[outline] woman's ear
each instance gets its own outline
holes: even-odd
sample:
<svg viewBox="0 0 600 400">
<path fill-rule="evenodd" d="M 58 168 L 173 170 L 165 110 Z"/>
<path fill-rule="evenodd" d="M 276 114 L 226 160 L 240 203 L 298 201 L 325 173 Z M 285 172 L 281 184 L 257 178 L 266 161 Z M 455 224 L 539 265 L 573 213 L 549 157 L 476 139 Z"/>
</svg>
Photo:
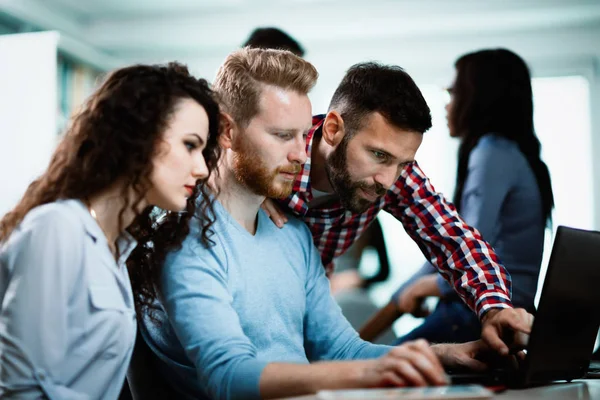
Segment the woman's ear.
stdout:
<svg viewBox="0 0 600 400">
<path fill-rule="evenodd" d="M 228 149 L 232 147 L 233 139 L 237 126 L 234 121 L 232 117 L 227 113 L 221 111 L 220 118 L 220 126 L 219 145 L 224 149 Z"/>
<path fill-rule="evenodd" d="M 326 142 L 326 143 L 335 148 L 342 140 L 345 134 L 345 130 L 344 123 L 342 116 L 337 111 L 333 110 L 326 115 L 325 120 L 323 124 L 322 133 L 322 137 Z"/>
</svg>

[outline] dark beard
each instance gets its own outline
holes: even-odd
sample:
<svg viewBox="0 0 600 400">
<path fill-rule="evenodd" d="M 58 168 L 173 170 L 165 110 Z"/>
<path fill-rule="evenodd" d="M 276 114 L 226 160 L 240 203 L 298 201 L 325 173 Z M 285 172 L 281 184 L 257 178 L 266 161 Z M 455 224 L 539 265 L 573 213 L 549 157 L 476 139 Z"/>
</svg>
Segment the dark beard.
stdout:
<svg viewBox="0 0 600 400">
<path fill-rule="evenodd" d="M 345 136 L 340 144 L 330 155 L 326 161 L 325 169 L 330 183 L 335 192 L 338 196 L 343 207 L 349 210 L 353 213 L 360 214 L 365 212 L 373 203 L 358 194 L 359 189 L 374 193 L 378 196 L 383 196 L 387 191 L 381 184 L 369 185 L 362 181 L 353 182 L 348 171 L 347 164 L 347 149 L 349 137 Z"/>
</svg>

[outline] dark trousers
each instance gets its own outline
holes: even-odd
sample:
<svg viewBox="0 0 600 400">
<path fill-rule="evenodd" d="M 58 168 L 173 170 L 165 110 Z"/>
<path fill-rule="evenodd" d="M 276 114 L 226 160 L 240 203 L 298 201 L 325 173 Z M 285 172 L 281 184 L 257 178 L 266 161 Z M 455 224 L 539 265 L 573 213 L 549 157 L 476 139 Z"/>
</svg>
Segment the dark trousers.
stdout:
<svg viewBox="0 0 600 400">
<path fill-rule="evenodd" d="M 412 331 L 393 342 L 393 345 L 401 344 L 407 341 L 423 338 L 432 343 L 463 343 L 481 338 L 481 325 L 476 314 L 472 311 L 460 300 L 447 300 L 441 299 L 433 312 L 427 317 L 423 323 Z"/>
</svg>

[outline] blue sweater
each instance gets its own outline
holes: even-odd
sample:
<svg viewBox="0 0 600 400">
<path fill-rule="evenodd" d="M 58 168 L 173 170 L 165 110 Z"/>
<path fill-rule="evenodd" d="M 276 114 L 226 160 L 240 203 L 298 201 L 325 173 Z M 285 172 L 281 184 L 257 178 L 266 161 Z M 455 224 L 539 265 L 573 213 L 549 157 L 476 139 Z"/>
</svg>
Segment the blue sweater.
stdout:
<svg viewBox="0 0 600 400">
<path fill-rule="evenodd" d="M 246 399 L 260 398 L 259 381 L 264 367 L 271 362 L 305 363 L 322 360 L 342 360 L 375 358 L 385 354 L 392 348 L 363 342 L 344 317 L 330 294 L 329 283 L 308 229 L 304 223 L 292 217 L 282 230 L 277 228 L 263 211 L 259 210 L 257 230 L 254 237 L 241 226 L 216 201 L 215 245 L 207 249 L 200 244 L 197 220 L 192 222 L 191 231 L 180 250 L 168 256 L 163 272 L 160 310 L 154 316 L 160 321 L 156 323 L 145 316 L 140 328 L 145 340 L 161 361 L 162 374 L 181 392 L 181 398 Z"/>
<path fill-rule="evenodd" d="M 542 212 L 541 196 L 534 173 L 515 142 L 489 133 L 482 137 L 469 156 L 468 175 L 461 197 L 461 215 L 466 222 L 480 231 L 486 241 L 490 243 L 506 267 L 512 278 L 512 302 L 516 307 L 533 308 L 543 251 L 545 224 L 541 216 Z M 409 285 L 421 276 L 436 272 L 431 264 L 427 263 L 394 294 L 395 298 Z M 444 296 L 454 294 L 453 288 L 439 275 L 438 286 Z"/>
</svg>

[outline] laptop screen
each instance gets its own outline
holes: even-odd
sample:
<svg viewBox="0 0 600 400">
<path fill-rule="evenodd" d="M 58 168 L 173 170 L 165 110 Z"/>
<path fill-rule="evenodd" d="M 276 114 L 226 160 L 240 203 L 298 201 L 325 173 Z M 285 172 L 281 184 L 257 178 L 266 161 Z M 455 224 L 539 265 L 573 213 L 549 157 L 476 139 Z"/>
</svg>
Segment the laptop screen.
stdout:
<svg viewBox="0 0 600 400">
<path fill-rule="evenodd" d="M 536 316 L 530 338 L 525 366 L 525 381 L 530 382 L 581 378 L 588 367 L 600 324 L 600 232 L 581 230 L 559 226 L 556 234 Z"/>
</svg>

